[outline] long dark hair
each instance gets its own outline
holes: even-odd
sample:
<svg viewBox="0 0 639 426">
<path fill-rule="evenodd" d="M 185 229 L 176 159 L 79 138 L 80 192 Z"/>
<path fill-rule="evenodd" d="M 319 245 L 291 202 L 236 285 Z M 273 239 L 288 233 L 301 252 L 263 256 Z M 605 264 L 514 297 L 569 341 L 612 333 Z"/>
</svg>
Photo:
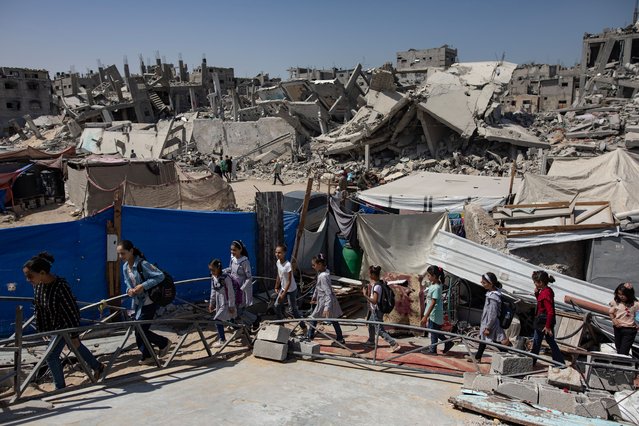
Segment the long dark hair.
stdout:
<svg viewBox="0 0 639 426">
<path fill-rule="evenodd" d="M 246 256 L 247 258 L 249 257 L 247 248 L 241 240 L 235 240 L 233 241 L 232 241 L 231 245 L 238 249 L 240 252 L 240 256 Z"/>
<path fill-rule="evenodd" d="M 377 279 L 379 279 L 381 275 L 381 266 L 378 266 L 372 265 L 370 266 L 369 267 L 369 274 L 371 274 L 373 276 L 377 277 Z"/>
<path fill-rule="evenodd" d="M 537 270 L 539 271 L 534 271 L 532 275 L 532 280 L 537 282 L 541 282 L 545 285 L 548 285 L 549 283 L 553 283 L 555 282 L 555 278 L 551 275 L 549 275 L 546 271 L 542 270 Z"/>
<path fill-rule="evenodd" d="M 119 244 L 122 248 L 128 251 L 132 251 L 134 255 L 143 259 L 145 259 L 145 257 L 143 253 L 136 247 L 134 245 L 130 240 L 122 240 Z"/>
<path fill-rule="evenodd" d="M 312 262 L 326 266 L 327 262 L 325 256 L 321 253 L 320 253 L 312 258 Z"/>
<path fill-rule="evenodd" d="M 444 271 L 441 267 L 433 265 L 432 265 L 427 268 L 427 273 L 438 278 L 438 281 L 442 284 L 444 283 L 445 279 L 445 275 Z"/>
<path fill-rule="evenodd" d="M 24 263 L 23 268 L 26 268 L 30 271 L 37 273 L 44 272 L 48 274 L 50 272 L 52 264 L 55 260 L 53 256 L 47 252 L 41 252 L 35 256 L 34 256 Z"/>
<path fill-rule="evenodd" d="M 629 283 L 622 283 L 617 286 L 614 295 L 614 299 L 616 303 L 622 303 L 618 295 L 619 293 L 623 294 L 626 298 L 626 304 L 632 304 L 637 301 L 634 290 L 633 286 Z"/>
<path fill-rule="evenodd" d="M 485 280 L 491 283 L 494 287 L 498 289 L 502 288 L 502 284 L 500 283 L 495 274 L 491 272 L 488 272 L 484 274 L 483 273 L 482 278 Z"/>
</svg>

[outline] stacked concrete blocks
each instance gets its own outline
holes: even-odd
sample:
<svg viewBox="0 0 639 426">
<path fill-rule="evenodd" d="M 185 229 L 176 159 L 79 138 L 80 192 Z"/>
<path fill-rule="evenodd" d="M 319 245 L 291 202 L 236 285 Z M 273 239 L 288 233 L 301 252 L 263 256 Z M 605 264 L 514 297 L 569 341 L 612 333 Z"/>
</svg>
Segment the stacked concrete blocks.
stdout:
<svg viewBox="0 0 639 426">
<path fill-rule="evenodd" d="M 262 327 L 258 333 L 253 349 L 253 355 L 257 357 L 278 361 L 283 361 L 287 358 L 288 348 L 288 341 L 290 334 L 290 330 L 285 327 L 276 325 L 267 325 Z"/>
</svg>

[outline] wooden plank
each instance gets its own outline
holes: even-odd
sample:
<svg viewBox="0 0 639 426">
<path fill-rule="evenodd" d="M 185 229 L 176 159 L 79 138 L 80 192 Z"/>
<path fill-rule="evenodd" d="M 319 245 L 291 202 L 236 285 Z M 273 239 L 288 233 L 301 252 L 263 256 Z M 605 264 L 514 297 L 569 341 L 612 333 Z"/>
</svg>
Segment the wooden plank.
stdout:
<svg viewBox="0 0 639 426">
<path fill-rule="evenodd" d="M 573 210 L 569 208 L 551 208 L 549 209 L 537 209 L 530 213 L 526 212 L 521 209 L 507 209 L 505 212 L 497 211 L 493 213 L 493 219 L 498 220 L 505 220 L 507 221 L 522 220 L 544 218 L 562 216 L 569 216 Z M 511 212 L 509 216 L 507 212 Z"/>
<path fill-rule="evenodd" d="M 560 202 L 551 202 L 531 204 L 513 204 L 502 206 L 510 209 L 527 208 L 545 209 L 550 208 L 566 208 L 570 206 L 570 201 L 562 201 Z"/>
<path fill-rule="evenodd" d="M 575 224 L 579 224 L 590 218 L 594 216 L 605 209 L 611 207 L 607 204 L 603 204 L 605 205 L 600 205 L 594 209 L 592 210 L 587 211 L 575 217 Z"/>
<path fill-rule="evenodd" d="M 257 248 L 256 252 L 257 258 L 257 276 L 274 277 L 276 273 L 276 259 L 274 254 L 276 246 L 284 241 L 283 222 L 283 196 L 282 192 L 257 192 L 255 199 L 255 206 L 258 229 Z M 274 281 L 262 281 L 269 288 L 273 287 Z"/>
</svg>

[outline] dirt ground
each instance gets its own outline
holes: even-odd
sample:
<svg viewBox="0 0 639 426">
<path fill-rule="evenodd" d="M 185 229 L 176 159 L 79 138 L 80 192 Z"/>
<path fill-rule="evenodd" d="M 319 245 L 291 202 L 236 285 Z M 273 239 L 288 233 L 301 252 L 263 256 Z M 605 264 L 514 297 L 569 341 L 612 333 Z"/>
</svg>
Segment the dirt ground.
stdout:
<svg viewBox="0 0 639 426">
<path fill-rule="evenodd" d="M 80 218 L 72 214 L 78 209 L 71 204 L 63 203 L 57 203 L 26 211 L 14 221 L 7 215 L 0 215 L 0 228 L 11 228 L 23 226 L 73 221 Z M 247 179 L 241 178 L 230 183 L 234 191 L 237 205 L 240 210 L 249 211 L 253 210 L 255 197 L 256 192 L 277 191 L 287 192 L 297 190 L 306 190 L 306 183 L 288 183 L 285 185 L 272 185 L 272 181 L 266 181 L 254 179 Z M 324 184 L 321 190 L 326 191 L 327 187 Z M 317 191 L 317 185 L 314 185 L 312 190 Z"/>
</svg>

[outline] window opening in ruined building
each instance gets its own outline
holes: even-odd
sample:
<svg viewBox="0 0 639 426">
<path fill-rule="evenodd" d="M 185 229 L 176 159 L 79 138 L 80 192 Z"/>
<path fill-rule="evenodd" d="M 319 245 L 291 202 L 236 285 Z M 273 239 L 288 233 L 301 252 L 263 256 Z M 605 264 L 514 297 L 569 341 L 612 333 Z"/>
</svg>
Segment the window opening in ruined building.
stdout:
<svg viewBox="0 0 639 426">
<path fill-rule="evenodd" d="M 32 100 L 29 102 L 29 106 L 30 110 L 40 110 L 42 109 L 42 105 L 40 101 L 38 100 Z"/>
<path fill-rule="evenodd" d="M 619 40 L 614 43 L 612 51 L 607 61 L 607 63 L 618 61 L 620 60 L 621 56 L 622 45 L 622 41 Z"/>
<path fill-rule="evenodd" d="M 563 87 L 568 87 L 568 82 L 562 82 L 561 85 Z"/>
<path fill-rule="evenodd" d="M 634 38 L 636 39 L 631 40 L 631 52 L 630 63 L 635 63 L 639 62 L 639 38 Z"/>
<path fill-rule="evenodd" d="M 35 82 L 27 82 L 27 89 L 33 91 L 38 90 L 39 84 Z"/>
<path fill-rule="evenodd" d="M 10 110 L 20 110 L 20 102 L 18 101 L 10 101 L 6 103 L 6 108 Z"/>
<path fill-rule="evenodd" d="M 4 83 L 4 88 L 8 90 L 12 90 L 17 89 L 17 85 L 18 86 L 16 82 L 9 81 Z"/>
<path fill-rule="evenodd" d="M 603 43 L 593 43 L 589 45 L 589 54 L 587 63 L 587 67 L 591 67 L 595 66 L 595 64 Z"/>
</svg>

